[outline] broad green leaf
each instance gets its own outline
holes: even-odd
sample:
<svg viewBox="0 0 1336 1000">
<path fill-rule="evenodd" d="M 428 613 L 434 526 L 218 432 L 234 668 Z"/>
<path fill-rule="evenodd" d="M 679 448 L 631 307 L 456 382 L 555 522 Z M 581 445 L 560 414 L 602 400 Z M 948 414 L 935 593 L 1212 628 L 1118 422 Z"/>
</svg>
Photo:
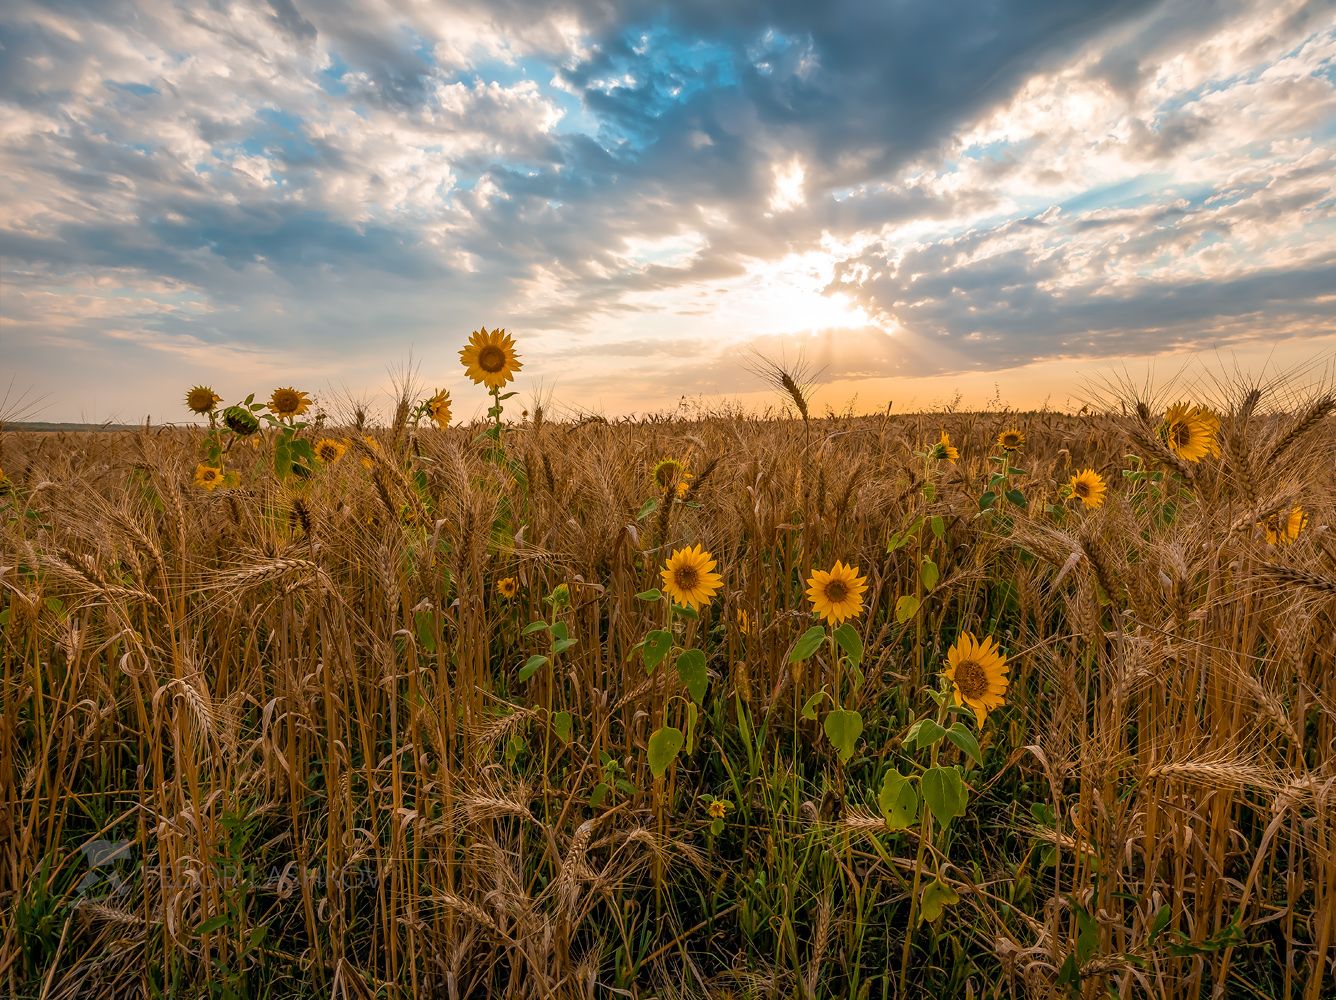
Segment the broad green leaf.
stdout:
<svg viewBox="0 0 1336 1000">
<path fill-rule="evenodd" d="M 790 663 L 805 661 L 812 656 L 819 647 L 826 636 L 825 628 L 821 626 L 813 626 L 806 631 L 798 641 L 788 658 Z"/>
<path fill-rule="evenodd" d="M 939 572 L 938 568 L 933 560 L 929 558 L 925 558 L 922 562 L 920 569 L 920 578 L 926 590 L 933 590 L 939 579 Z"/>
<path fill-rule="evenodd" d="M 863 646 L 856 628 L 851 622 L 845 622 L 835 630 L 834 636 L 839 646 L 854 667 L 862 663 L 863 653 Z"/>
<path fill-rule="evenodd" d="M 912 595 L 905 595 L 897 599 L 895 610 L 895 617 L 898 624 L 902 624 L 914 617 L 919 607 L 919 599 Z"/>
<path fill-rule="evenodd" d="M 693 701 L 698 705 L 702 705 L 708 684 L 708 675 L 705 653 L 696 649 L 689 649 L 680 654 L 676 661 L 676 668 Z"/>
<path fill-rule="evenodd" d="M 518 678 L 520 682 L 526 682 L 543 666 L 548 662 L 548 657 L 539 653 L 529 657 L 519 671 Z"/>
<path fill-rule="evenodd" d="M 569 637 L 569 630 L 567 626 L 564 622 L 557 622 L 552 625 L 550 630 L 553 637 L 558 641 L 567 640 Z"/>
<path fill-rule="evenodd" d="M 526 636 L 536 632 L 546 630 L 550 627 L 548 622 L 542 620 L 538 620 L 530 623 L 524 627 L 521 634 Z"/>
<path fill-rule="evenodd" d="M 967 799 L 967 793 L 959 769 L 955 767 L 939 767 L 930 768 L 922 774 L 921 783 L 923 798 L 936 818 L 944 827 L 954 817 L 964 815 Z"/>
<path fill-rule="evenodd" d="M 841 762 L 847 763 L 853 756 L 858 739 L 863 729 L 862 717 L 857 711 L 837 708 L 828 713 L 823 724 L 826 735 L 838 751 Z"/>
<path fill-rule="evenodd" d="M 918 795 L 911 781 L 895 770 L 890 770 L 885 777 L 878 798 L 878 805 L 889 828 L 895 830 L 906 829 L 915 822 L 918 812 Z"/>
<path fill-rule="evenodd" d="M 653 733 L 650 737 L 648 745 L 648 758 L 652 774 L 656 778 L 662 778 L 666 771 L 681 749 L 684 743 L 684 734 L 674 727 L 664 726 Z"/>
<path fill-rule="evenodd" d="M 945 732 L 948 739 L 977 763 L 982 766 L 982 759 L 979 745 L 973 733 L 958 720 Z"/>
<path fill-rule="evenodd" d="M 564 742 L 570 742 L 572 727 L 572 717 L 570 712 L 564 711 L 560 711 L 553 714 L 553 728 L 560 739 Z"/>
<path fill-rule="evenodd" d="M 416 611 L 414 615 L 414 625 L 419 645 L 426 653 L 435 653 L 437 646 L 437 638 L 435 632 L 435 617 L 432 611 Z"/>
<path fill-rule="evenodd" d="M 636 516 L 637 521 L 642 521 L 657 509 L 658 503 L 657 498 L 650 498 L 643 503 Z"/>
<path fill-rule="evenodd" d="M 589 803 L 591 807 L 596 808 L 601 804 L 606 797 L 610 789 L 606 782 L 600 782 L 595 786 L 590 795 Z"/>
<path fill-rule="evenodd" d="M 937 743 L 946 732 L 935 720 L 928 718 L 918 720 L 912 724 L 906 733 L 904 742 L 907 749 L 921 749 L 930 747 Z"/>
<path fill-rule="evenodd" d="M 814 721 L 817 716 L 817 708 L 828 696 L 827 692 L 823 689 L 816 692 L 807 699 L 801 711 L 802 717 L 809 721 Z"/>
<path fill-rule="evenodd" d="M 920 918 L 925 921 L 934 922 L 939 919 L 944 910 L 945 906 L 955 904 L 960 900 L 957 892 L 939 879 L 935 879 L 923 889 L 920 904 Z"/>
<path fill-rule="evenodd" d="M 673 604 L 672 607 L 672 614 L 692 620 L 698 620 L 699 614 L 695 608 L 682 605 Z"/>
<path fill-rule="evenodd" d="M 554 641 L 550 649 L 553 655 L 559 654 L 576 645 L 578 640 L 571 638 L 566 638 Z"/>
<path fill-rule="evenodd" d="M 944 537 L 945 527 L 943 518 L 938 515 L 933 515 L 929 521 L 932 532 L 936 538 L 940 539 Z"/>
<path fill-rule="evenodd" d="M 661 600 L 663 595 L 659 589 L 651 589 L 639 593 L 635 595 L 637 599 L 649 602 L 657 601 Z"/>
<path fill-rule="evenodd" d="M 987 510 L 993 507 L 996 500 L 996 494 L 991 490 L 986 492 L 980 497 L 979 506 L 981 510 Z"/>
<path fill-rule="evenodd" d="M 202 935 L 209 934 L 222 928 L 228 924 L 229 920 L 228 916 L 225 912 L 224 914 L 217 914 L 207 919 L 200 924 L 197 929 L 197 934 Z"/>
<path fill-rule="evenodd" d="M 646 636 L 642 650 L 647 673 L 652 673 L 668 654 L 672 645 L 672 634 L 665 630 L 653 630 Z"/>
<path fill-rule="evenodd" d="M 1018 490 L 1013 489 L 1007 491 L 1006 496 L 1007 500 L 1015 506 L 1022 507 L 1026 507 L 1026 500 L 1022 492 Z"/>
</svg>

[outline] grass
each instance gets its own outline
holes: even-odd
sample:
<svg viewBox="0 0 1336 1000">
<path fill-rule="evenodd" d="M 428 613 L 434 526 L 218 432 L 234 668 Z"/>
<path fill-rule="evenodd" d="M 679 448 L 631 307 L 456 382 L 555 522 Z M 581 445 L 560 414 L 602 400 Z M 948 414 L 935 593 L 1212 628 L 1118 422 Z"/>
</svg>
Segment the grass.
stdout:
<svg viewBox="0 0 1336 1000">
<path fill-rule="evenodd" d="M 1125 398 L 1091 414 L 1003 413 L 751 418 L 735 412 L 627 422 L 500 419 L 437 430 L 404 397 L 389 429 L 280 422 L 244 440 L 196 429 L 0 435 L 0 860 L 0 993 L 13 997 L 1305 997 L 1332 996 L 1336 935 L 1336 552 L 1330 533 L 1336 439 L 1330 394 L 1248 385 L 1217 390 L 1219 455 L 1188 463 L 1168 448 L 1157 424 L 1168 400 Z M 954 708 L 941 679 L 948 650 L 964 632 L 997 640 L 1011 670 L 1005 705 L 979 721 Z M 716 558 L 724 586 L 693 616 L 654 596 L 668 554 L 697 543 Z M 852 627 L 815 632 L 805 581 L 839 559 L 858 567 L 868 587 Z M 1087 467 L 1108 483 L 1106 503 L 1088 511 L 1062 492 L 1071 475 Z M 1260 523 L 1300 505 L 1308 517 L 1296 539 L 1269 544 Z M 682 493 L 651 478 L 661 458 L 682 457 L 692 475 Z M 303 444 L 325 436 L 351 442 L 337 463 L 307 462 Z M 235 478 L 215 490 L 193 485 L 206 454 Z M 993 442 L 1014 425 L 1027 445 L 1006 457 Z M 956 462 L 931 457 L 942 429 L 961 453 Z"/>
</svg>

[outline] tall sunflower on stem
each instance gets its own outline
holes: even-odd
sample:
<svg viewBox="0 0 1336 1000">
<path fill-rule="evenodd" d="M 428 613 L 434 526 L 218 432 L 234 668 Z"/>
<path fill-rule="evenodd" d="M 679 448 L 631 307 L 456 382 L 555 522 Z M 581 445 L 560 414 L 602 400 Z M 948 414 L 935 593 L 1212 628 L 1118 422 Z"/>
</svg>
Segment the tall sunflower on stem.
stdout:
<svg viewBox="0 0 1336 1000">
<path fill-rule="evenodd" d="M 489 331 L 484 327 L 472 333 L 466 346 L 458 352 L 468 377 L 476 384 L 486 385 L 493 398 L 493 405 L 487 413 L 494 418 L 494 427 L 489 431 L 499 452 L 501 445 L 502 425 L 501 420 L 503 400 L 510 397 L 513 393 L 502 395 L 501 390 L 522 367 L 513 339 L 501 328 Z"/>
</svg>

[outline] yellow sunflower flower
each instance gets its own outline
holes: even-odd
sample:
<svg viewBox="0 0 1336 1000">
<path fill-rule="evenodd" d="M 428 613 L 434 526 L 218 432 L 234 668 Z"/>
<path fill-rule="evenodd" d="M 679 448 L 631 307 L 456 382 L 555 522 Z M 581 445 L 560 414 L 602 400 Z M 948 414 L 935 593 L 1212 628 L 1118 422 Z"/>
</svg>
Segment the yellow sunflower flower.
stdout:
<svg viewBox="0 0 1336 1000">
<path fill-rule="evenodd" d="M 1106 490 L 1106 485 L 1103 479 L 1096 471 L 1087 468 L 1079 472 L 1069 480 L 1068 487 L 1072 496 L 1080 500 L 1086 509 L 1094 509 L 1099 507 L 1103 504 Z"/>
<path fill-rule="evenodd" d="M 488 332 L 485 327 L 472 333 L 467 346 L 459 351 L 467 375 L 474 383 L 486 385 L 490 389 L 499 389 L 514 378 L 515 374 L 522 366 L 516 353 L 513 340 L 502 328 Z"/>
<path fill-rule="evenodd" d="M 509 600 L 514 598 L 518 592 L 519 586 L 518 581 L 513 577 L 506 577 L 498 580 L 495 585 L 497 593 L 502 597 Z"/>
<path fill-rule="evenodd" d="M 688 547 L 675 550 L 667 560 L 661 572 L 663 588 L 674 602 L 682 606 L 695 609 L 709 603 L 722 585 L 722 577 L 714 571 L 717 565 L 710 553 L 697 544 L 693 547 Z"/>
<path fill-rule="evenodd" d="M 750 616 L 746 610 L 739 607 L 736 611 L 736 621 L 739 632 L 746 637 L 751 634 L 751 620 Z"/>
<path fill-rule="evenodd" d="M 689 475 L 686 465 L 681 459 L 666 457 L 655 463 L 652 469 L 652 476 L 655 486 L 660 490 L 665 490 L 674 485 L 679 483 Z"/>
<path fill-rule="evenodd" d="M 448 427 L 451 417 L 451 401 L 449 391 L 442 388 L 426 402 L 427 411 L 434 424 L 440 428 Z"/>
<path fill-rule="evenodd" d="M 1195 464 L 1208 457 L 1218 457 L 1220 453 L 1218 437 L 1220 423 L 1219 417 L 1208 409 L 1180 402 L 1169 408 L 1161 425 L 1160 432 L 1168 448 L 1181 459 Z"/>
<path fill-rule="evenodd" d="M 1025 436 L 1019 429 L 1011 428 L 1003 431 L 999 434 L 996 440 L 997 445 L 1003 449 L 1009 452 L 1018 450 L 1024 447 L 1026 440 Z"/>
<path fill-rule="evenodd" d="M 961 635 L 948 651 L 948 666 L 943 675 L 952 685 L 955 703 L 973 709 L 980 728 L 985 723 L 988 712 L 1003 705 L 1009 682 L 1006 658 L 990 636 L 980 641 L 967 631 Z"/>
<path fill-rule="evenodd" d="M 712 819 L 724 819 L 733 807 L 733 804 L 729 801 L 721 799 L 715 799 L 707 804 L 707 815 Z"/>
<path fill-rule="evenodd" d="M 273 414 L 281 418 L 295 417 L 304 414 L 309 408 L 310 400 L 304 391 L 299 391 L 293 388 L 280 388 L 273 390 L 267 406 Z"/>
<path fill-rule="evenodd" d="M 361 440 L 366 446 L 370 450 L 378 455 L 382 452 L 381 446 L 375 438 L 364 435 Z M 369 470 L 374 469 L 376 463 L 372 457 L 363 456 L 360 461 L 364 468 Z"/>
<path fill-rule="evenodd" d="M 194 485 L 210 492 L 224 483 L 224 475 L 221 468 L 199 464 L 194 472 Z"/>
<path fill-rule="evenodd" d="M 946 460 L 954 462 L 959 459 L 959 450 L 952 445 L 948 433 L 943 430 L 941 432 L 939 442 L 933 446 L 932 453 L 932 458 L 939 460 Z"/>
<path fill-rule="evenodd" d="M 314 448 L 317 457 L 322 463 L 332 464 L 340 460 L 347 451 L 347 445 L 340 441 L 328 438 L 318 440 Z"/>
<path fill-rule="evenodd" d="M 1272 545 L 1284 545 L 1294 542 L 1307 525 L 1308 515 L 1301 506 L 1294 506 L 1289 512 L 1280 511 L 1257 525 L 1264 531 L 1267 542 Z"/>
<path fill-rule="evenodd" d="M 185 397 L 185 403 L 192 412 L 202 415 L 211 413 L 222 400 L 220 396 L 209 386 L 197 385 L 189 390 Z"/>
<path fill-rule="evenodd" d="M 846 619 L 855 618 L 861 614 L 863 605 L 863 595 L 866 590 L 866 577 L 858 576 L 858 568 L 837 561 L 830 571 L 816 570 L 808 580 L 807 596 L 813 605 L 815 613 L 823 617 L 832 625 L 838 625 Z"/>
</svg>

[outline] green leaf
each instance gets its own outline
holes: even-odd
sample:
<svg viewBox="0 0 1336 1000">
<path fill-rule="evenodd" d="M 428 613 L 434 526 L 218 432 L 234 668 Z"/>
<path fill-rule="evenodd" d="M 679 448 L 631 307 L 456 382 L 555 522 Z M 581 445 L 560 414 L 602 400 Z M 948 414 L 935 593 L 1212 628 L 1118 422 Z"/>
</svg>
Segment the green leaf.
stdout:
<svg viewBox="0 0 1336 1000">
<path fill-rule="evenodd" d="M 708 684 L 708 675 L 705 653 L 696 649 L 689 649 L 680 654 L 676 661 L 676 668 L 693 701 L 702 706 Z"/>
<path fill-rule="evenodd" d="M 559 641 L 569 639 L 569 629 L 565 622 L 555 622 L 550 629 L 553 638 Z"/>
<path fill-rule="evenodd" d="M 1015 489 L 1007 490 L 1006 496 L 1007 500 L 1015 506 L 1022 507 L 1026 507 L 1026 500 L 1022 492 Z"/>
<path fill-rule="evenodd" d="M 600 805 L 606 797 L 610 789 L 606 782 L 600 782 L 595 786 L 590 795 L 589 803 L 591 807 L 596 808 Z"/>
<path fill-rule="evenodd" d="M 673 604 L 672 609 L 672 613 L 681 617 L 693 620 L 698 620 L 699 614 L 695 608 L 682 605 Z"/>
<path fill-rule="evenodd" d="M 925 771 L 921 779 L 922 794 L 926 803 L 939 822 L 945 827 L 953 817 L 964 815 L 967 798 L 967 794 L 959 768 L 933 767 Z"/>
<path fill-rule="evenodd" d="M 642 652 L 647 672 L 652 674 L 655 669 L 669 653 L 672 645 L 672 634 L 665 630 L 653 630 L 645 638 Z"/>
<path fill-rule="evenodd" d="M 878 805 L 889 828 L 893 830 L 907 829 L 915 822 L 918 812 L 918 795 L 911 781 L 896 770 L 890 770 L 885 777 L 878 798 Z"/>
<path fill-rule="evenodd" d="M 926 590 L 932 590 L 938 581 L 940 576 L 938 568 L 933 560 L 929 558 L 924 558 L 920 568 L 920 578 Z"/>
<path fill-rule="evenodd" d="M 991 490 L 986 492 L 980 497 L 979 506 L 981 510 L 988 510 L 993 506 L 997 499 L 996 494 Z"/>
<path fill-rule="evenodd" d="M 414 612 L 414 626 L 419 645 L 426 653 L 434 653 L 437 648 L 437 638 L 435 632 L 435 617 L 432 611 L 423 611 Z"/>
<path fill-rule="evenodd" d="M 1148 942 L 1153 943 L 1169 924 L 1172 917 L 1172 909 L 1170 904 L 1163 904 L 1156 913 L 1149 928 L 1148 937 Z"/>
<path fill-rule="evenodd" d="M 837 749 L 842 763 L 847 763 L 853 756 L 858 739 L 863 729 L 862 717 L 857 711 L 837 708 L 828 713 L 823 724 L 824 731 L 831 742 Z"/>
<path fill-rule="evenodd" d="M 946 733 L 947 738 L 980 766 L 983 764 L 980 748 L 976 738 L 972 732 L 957 720 Z"/>
<path fill-rule="evenodd" d="M 637 521 L 642 521 L 657 509 L 658 502 L 656 498 L 650 498 L 643 503 L 636 516 Z"/>
<path fill-rule="evenodd" d="M 635 594 L 637 599 L 643 601 L 652 602 L 661 600 L 663 595 L 659 589 L 651 589 Z"/>
<path fill-rule="evenodd" d="M 789 657 L 789 663 L 802 662 L 811 657 L 820 646 L 826 635 L 825 628 L 818 625 L 808 629 L 798 641 Z"/>
<path fill-rule="evenodd" d="M 536 654 L 529 657 L 525 664 L 520 669 L 518 675 L 518 680 L 523 683 L 528 681 L 538 670 L 548 662 L 548 657 L 540 654 Z"/>
<path fill-rule="evenodd" d="M 851 622 L 845 622 L 836 629 L 833 634 L 840 648 L 848 658 L 851 664 L 856 667 L 862 662 L 863 654 L 863 648 L 861 640 L 856 628 Z"/>
<path fill-rule="evenodd" d="M 807 699 L 801 711 L 802 717 L 809 721 L 814 721 L 817 717 L 817 708 L 828 696 L 827 692 L 823 689 L 816 692 Z"/>
<path fill-rule="evenodd" d="M 229 919 L 227 913 L 217 914 L 203 921 L 196 929 L 197 934 L 203 935 L 212 933 L 226 926 Z"/>
<path fill-rule="evenodd" d="M 572 717 L 570 712 L 564 711 L 554 713 L 552 721 L 553 729 L 563 742 L 570 742 L 572 727 Z"/>
<path fill-rule="evenodd" d="M 684 734 L 674 727 L 664 726 L 653 733 L 650 737 L 648 745 L 648 760 L 654 778 L 662 778 L 668 767 L 676 757 L 684 743 Z"/>
<path fill-rule="evenodd" d="M 522 629 L 522 635 L 526 636 L 536 632 L 546 630 L 550 627 L 548 622 L 541 620 L 531 622 Z"/>
<path fill-rule="evenodd" d="M 939 879 L 935 879 L 923 889 L 920 904 L 920 918 L 925 921 L 934 922 L 939 919 L 944 910 L 945 906 L 955 904 L 960 900 L 957 892 Z"/>
<path fill-rule="evenodd" d="M 932 532 L 936 538 L 941 539 L 944 537 L 945 527 L 943 517 L 934 514 L 930 519 L 930 525 Z"/>
<path fill-rule="evenodd" d="M 897 624 L 903 624 L 915 616 L 918 610 L 920 602 L 915 595 L 905 595 L 897 599 L 895 607 L 895 616 Z"/>
<path fill-rule="evenodd" d="M 576 645 L 578 640 L 571 638 L 555 640 L 551 646 L 551 653 L 554 655 L 559 654 Z"/>
<path fill-rule="evenodd" d="M 941 725 L 931 718 L 923 718 L 912 724 L 906 733 L 904 740 L 906 749 L 922 749 L 930 747 L 936 744 L 946 732 Z"/>
</svg>

